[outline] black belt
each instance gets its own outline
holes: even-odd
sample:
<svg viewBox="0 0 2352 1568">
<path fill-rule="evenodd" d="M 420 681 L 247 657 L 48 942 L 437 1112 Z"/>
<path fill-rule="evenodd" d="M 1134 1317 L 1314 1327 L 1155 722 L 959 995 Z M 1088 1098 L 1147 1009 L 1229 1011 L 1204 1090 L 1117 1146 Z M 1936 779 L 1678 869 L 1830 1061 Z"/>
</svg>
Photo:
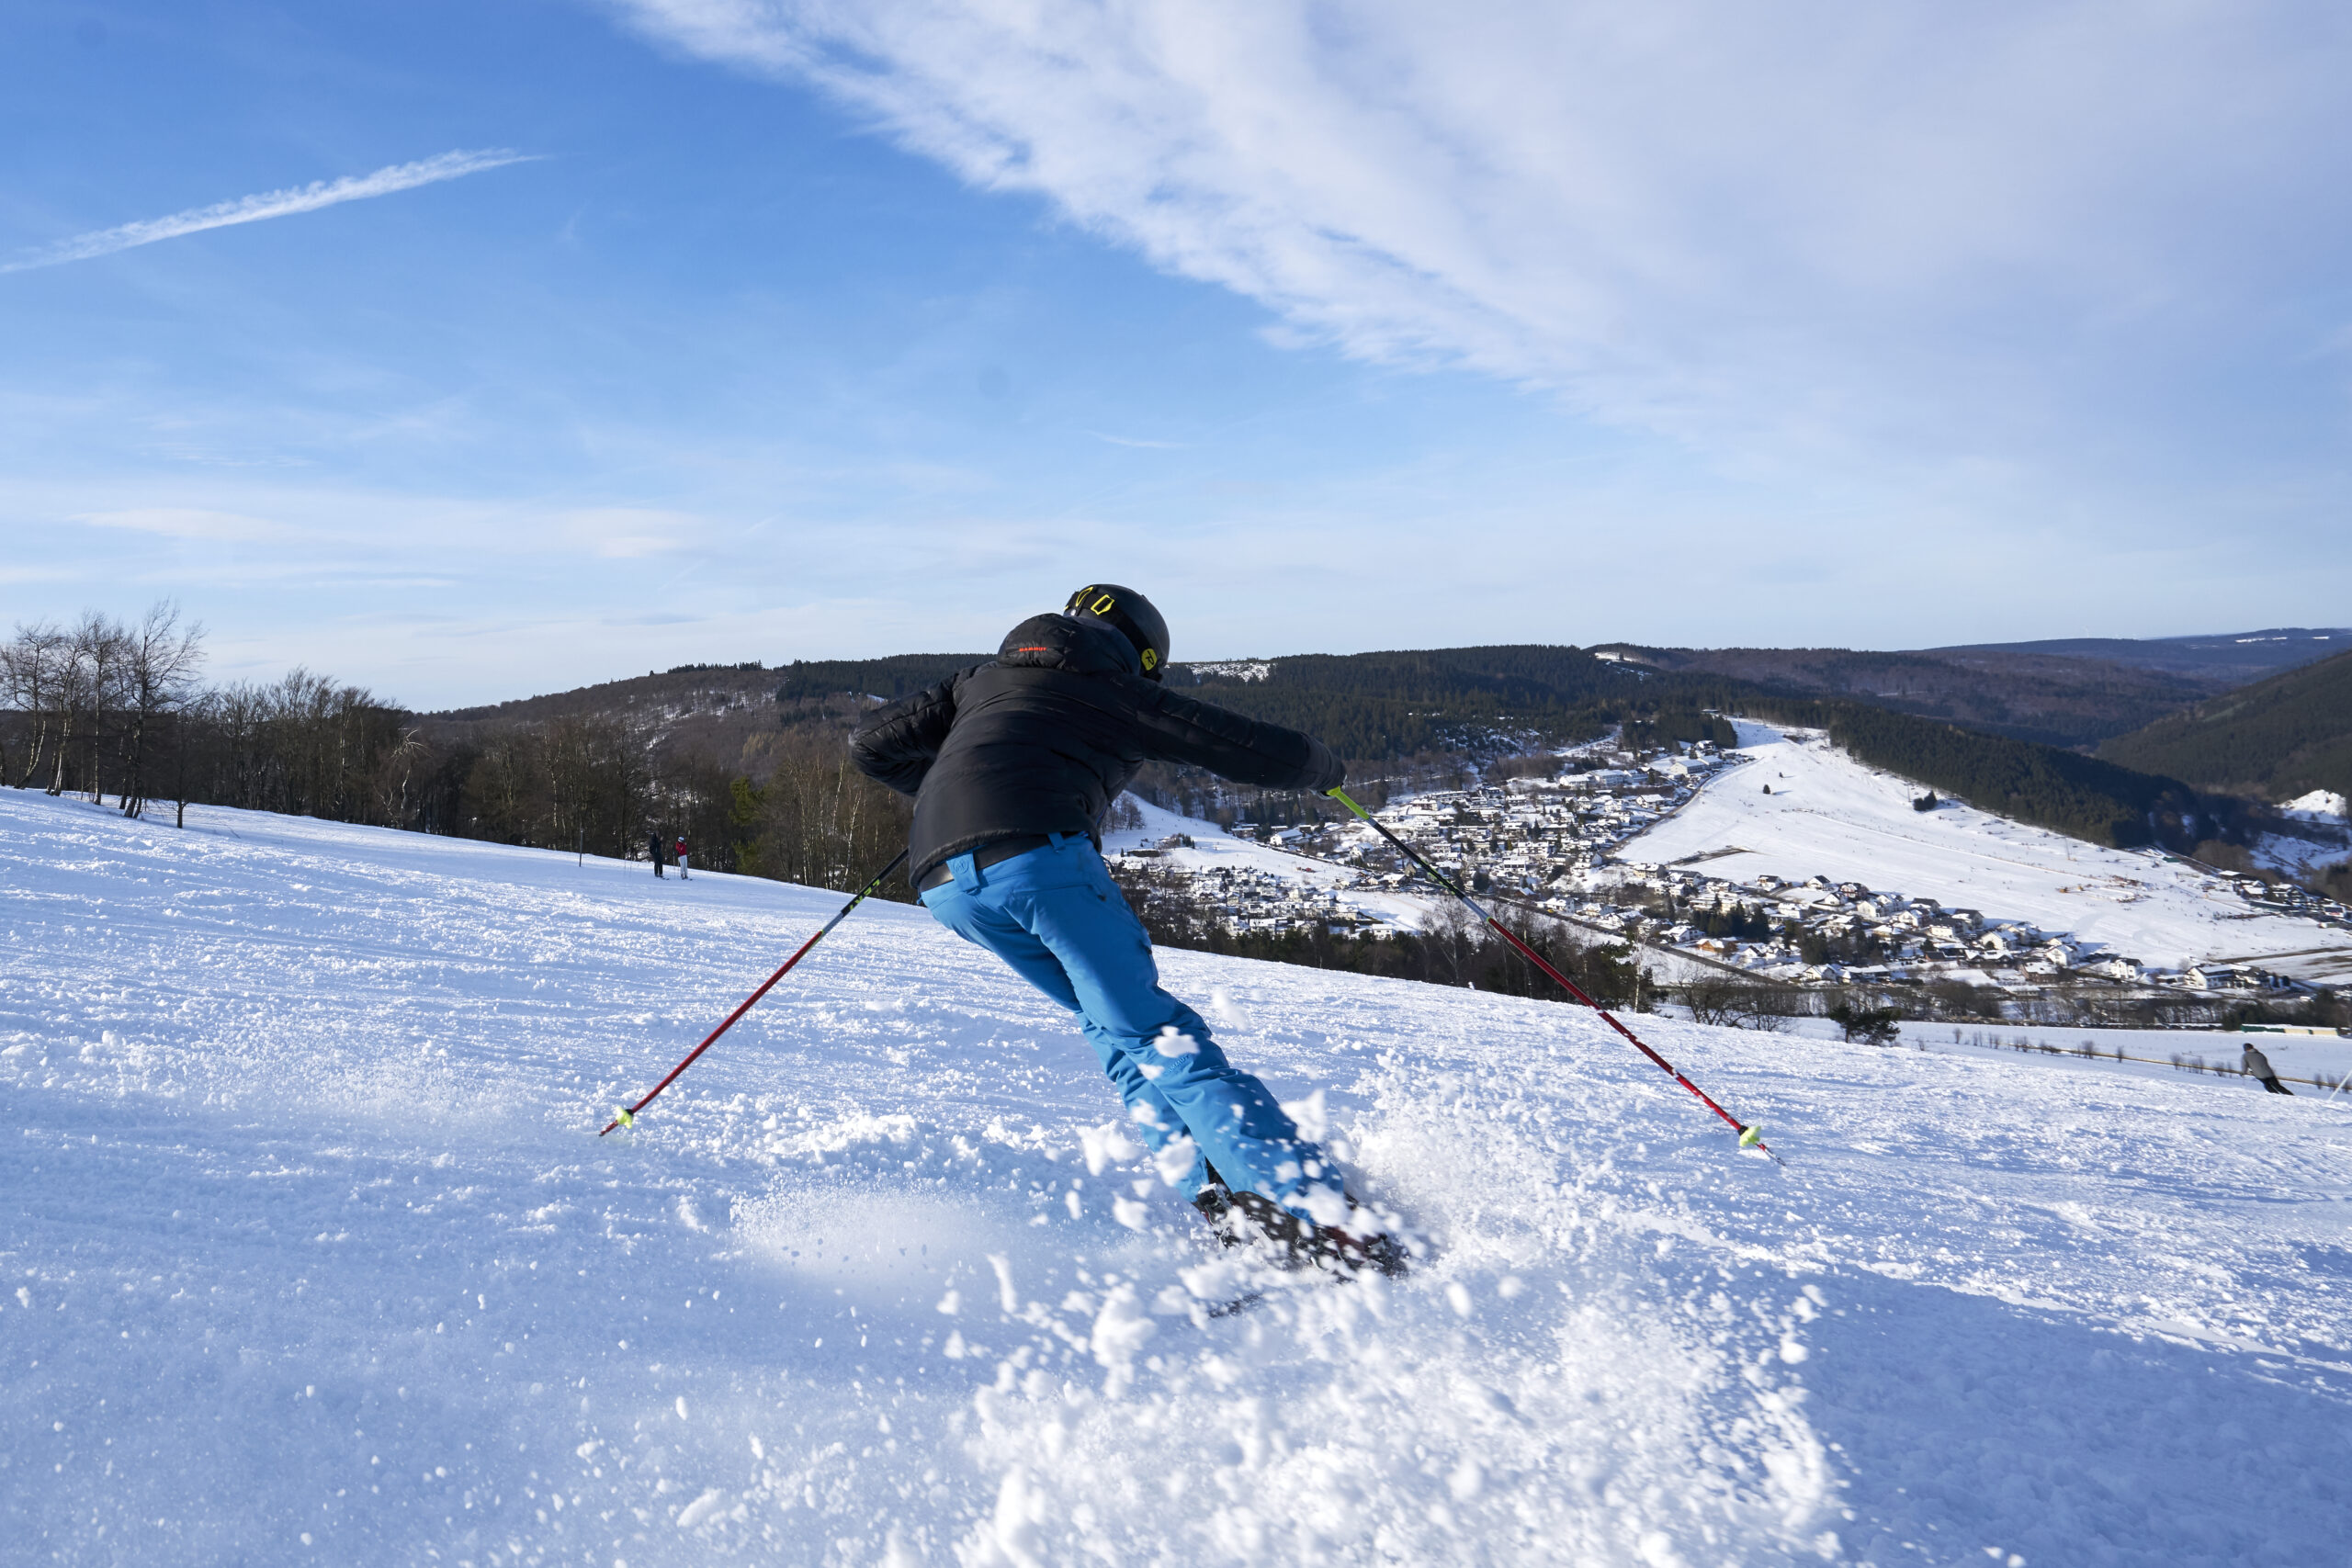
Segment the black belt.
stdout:
<svg viewBox="0 0 2352 1568">
<path fill-rule="evenodd" d="M 1028 834 L 1010 837 L 991 841 L 971 852 L 976 868 L 987 868 L 1051 843 L 1051 839 L 1046 835 Z M 953 874 L 949 862 L 944 860 L 923 875 L 917 884 L 917 892 L 926 891 L 953 880 Z"/>
</svg>

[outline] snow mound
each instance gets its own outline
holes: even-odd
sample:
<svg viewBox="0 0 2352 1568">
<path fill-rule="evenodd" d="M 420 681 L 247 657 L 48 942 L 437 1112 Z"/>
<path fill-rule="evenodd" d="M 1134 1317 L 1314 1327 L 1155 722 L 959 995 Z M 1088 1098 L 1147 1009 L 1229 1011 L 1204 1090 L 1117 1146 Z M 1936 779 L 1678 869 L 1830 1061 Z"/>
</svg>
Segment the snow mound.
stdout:
<svg viewBox="0 0 2352 1568">
<path fill-rule="evenodd" d="M 2352 806 L 2341 793 L 2321 789 L 2312 791 L 2285 803 L 2281 809 L 2290 815 L 2323 820 L 2343 821 L 2352 817 Z"/>
<path fill-rule="evenodd" d="M 1622 1564 L 1948 1562 L 2299 1563 L 2326 1559 L 2348 1503 L 2345 1108 L 2217 1088 L 1645 1022 L 1655 1043 L 1735 1110 L 1763 1121 L 1792 1168 L 1747 1157 L 1672 1084 L 1574 1008 L 1182 953 L 1164 955 L 1171 987 L 1219 1008 L 1227 1044 L 1285 1100 L 1316 1105 L 1366 1193 L 1407 1217 L 1421 1263 L 1402 1283 L 1302 1281 L 1221 1253 L 1115 1122 L 1116 1105 L 1065 1017 L 909 907 L 863 908 L 628 1134 L 594 1134 L 836 907 L 842 896 L 716 874 L 655 882 L 642 867 L 286 818 L 199 810 L 183 833 L 68 801 L 0 791 L 0 1083 L 15 1113 L 0 1261 L 0 1526 L 30 1561 L 503 1563 L 1456 1562 Z"/>
</svg>

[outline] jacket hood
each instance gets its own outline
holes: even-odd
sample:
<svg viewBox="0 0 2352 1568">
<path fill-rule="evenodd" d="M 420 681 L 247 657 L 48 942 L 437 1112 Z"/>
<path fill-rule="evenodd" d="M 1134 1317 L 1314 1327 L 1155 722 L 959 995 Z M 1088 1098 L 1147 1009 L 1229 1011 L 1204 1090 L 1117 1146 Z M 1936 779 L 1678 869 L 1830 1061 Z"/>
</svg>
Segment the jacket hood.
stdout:
<svg viewBox="0 0 2352 1568">
<path fill-rule="evenodd" d="M 1105 623 L 1083 621 L 1061 614 L 1035 616 L 1016 626 L 1000 647 L 996 661 L 1006 666 L 1057 668 L 1082 674 L 1116 673 L 1141 675 L 1139 655 L 1125 636 Z"/>
</svg>

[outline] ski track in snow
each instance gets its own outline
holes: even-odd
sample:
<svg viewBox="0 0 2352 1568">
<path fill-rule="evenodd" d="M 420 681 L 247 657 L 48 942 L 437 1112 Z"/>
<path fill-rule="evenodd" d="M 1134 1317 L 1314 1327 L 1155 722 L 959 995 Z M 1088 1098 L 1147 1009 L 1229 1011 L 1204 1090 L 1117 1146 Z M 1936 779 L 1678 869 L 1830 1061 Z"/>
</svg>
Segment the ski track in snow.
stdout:
<svg viewBox="0 0 2352 1568">
<path fill-rule="evenodd" d="M 863 908 L 625 1135 L 594 1136 L 841 902 L 842 896 L 728 876 L 655 881 L 639 865 L 205 808 L 180 832 L 73 801 L 0 790 L 0 1079 L 11 1107 L 0 1254 L 0 1522 L 11 1561 L 102 1563 L 1272 1562 L 2307 1564 L 2346 1561 L 2352 1360 L 2346 1109 L 2201 1078 L 2100 1073 L 1642 1021 L 1646 1036 L 1786 1154 L 1786 1173 L 1758 1158 L 1585 1012 L 1565 1006 L 1184 953 L 1162 955 L 1170 987 L 1211 1007 L 1235 1055 L 1290 1100 L 1317 1090 L 1368 1192 L 1408 1216 L 1426 1257 L 1405 1283 L 1272 1284 L 1262 1305 L 1220 1319 L 1200 1307 L 1250 1282 L 1110 1127 L 1116 1105 L 1067 1019 L 910 907 Z"/>
</svg>

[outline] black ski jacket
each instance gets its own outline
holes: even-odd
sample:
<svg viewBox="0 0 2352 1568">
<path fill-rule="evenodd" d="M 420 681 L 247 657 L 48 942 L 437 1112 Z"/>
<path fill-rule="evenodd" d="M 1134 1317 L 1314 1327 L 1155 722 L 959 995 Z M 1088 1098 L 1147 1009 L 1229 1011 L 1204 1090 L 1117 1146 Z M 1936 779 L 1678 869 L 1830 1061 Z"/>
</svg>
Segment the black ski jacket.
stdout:
<svg viewBox="0 0 2352 1568">
<path fill-rule="evenodd" d="M 1320 740 L 1184 696 L 1143 678 L 1133 645 L 1108 626 L 1049 614 L 1026 620 L 1009 633 L 995 660 L 973 666 L 876 714 L 851 738 L 853 760 L 864 773 L 916 800 L 910 846 L 909 880 L 918 882 L 939 863 L 999 839 L 1051 833 L 1085 834 L 1100 844 L 1100 818 L 1146 760 L 1193 764 L 1237 782 L 1272 787 L 1329 789 L 1344 781 L 1344 768 Z"/>
</svg>

